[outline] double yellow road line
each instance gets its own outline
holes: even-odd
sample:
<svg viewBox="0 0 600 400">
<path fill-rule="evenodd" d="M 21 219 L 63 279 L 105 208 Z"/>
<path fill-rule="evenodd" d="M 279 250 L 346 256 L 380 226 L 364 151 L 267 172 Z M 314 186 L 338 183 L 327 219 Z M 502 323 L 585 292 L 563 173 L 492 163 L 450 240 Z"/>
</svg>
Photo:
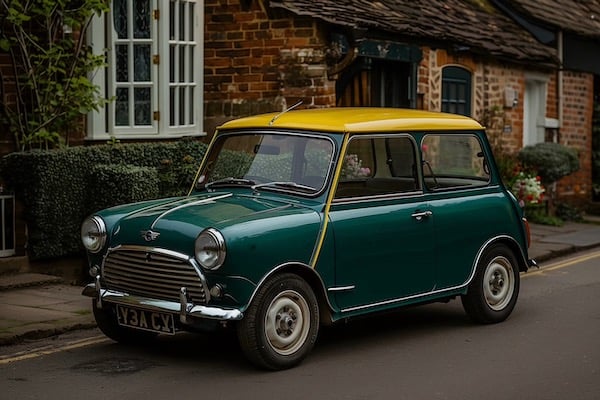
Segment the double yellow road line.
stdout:
<svg viewBox="0 0 600 400">
<path fill-rule="evenodd" d="M 29 350 L 5 356 L 0 356 L 0 366 L 14 362 L 22 361 L 39 357 L 52 354 L 97 344 L 108 342 L 111 340 L 104 336 L 95 336 L 93 337 L 87 338 L 69 342 L 58 346 L 46 346 Z"/>
<path fill-rule="evenodd" d="M 600 258 L 600 251 L 596 251 L 592 253 L 583 254 L 563 261 L 553 263 L 547 266 L 541 266 L 539 270 L 530 271 L 521 275 L 521 278 L 526 278 L 532 276 L 540 275 L 548 272 L 558 270 L 567 267 L 596 258 Z"/>
</svg>

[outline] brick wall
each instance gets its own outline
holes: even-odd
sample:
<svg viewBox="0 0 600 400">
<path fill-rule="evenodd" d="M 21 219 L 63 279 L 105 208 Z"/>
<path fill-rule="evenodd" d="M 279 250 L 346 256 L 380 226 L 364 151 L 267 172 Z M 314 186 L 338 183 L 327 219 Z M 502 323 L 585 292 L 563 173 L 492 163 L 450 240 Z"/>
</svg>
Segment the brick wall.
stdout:
<svg viewBox="0 0 600 400">
<path fill-rule="evenodd" d="M 210 136 L 214 128 L 226 120 L 259 113 L 282 110 L 299 100 L 303 100 L 303 107 L 322 107 L 335 105 L 335 84 L 327 78 L 325 59 L 325 40 L 315 20 L 296 16 L 280 11 L 267 13 L 262 7 L 262 2 L 251 2 L 248 9 L 243 9 L 239 1 L 207 0 L 205 4 L 205 115 L 204 126 Z"/>
<path fill-rule="evenodd" d="M 563 121 L 559 136 L 559 143 L 577 149 L 579 153 L 580 165 L 579 171 L 559 181 L 557 189 L 561 199 L 576 205 L 585 205 L 591 198 L 591 181 L 592 171 L 591 162 L 592 128 L 594 78 L 592 74 L 566 71 L 563 74 Z"/>
</svg>

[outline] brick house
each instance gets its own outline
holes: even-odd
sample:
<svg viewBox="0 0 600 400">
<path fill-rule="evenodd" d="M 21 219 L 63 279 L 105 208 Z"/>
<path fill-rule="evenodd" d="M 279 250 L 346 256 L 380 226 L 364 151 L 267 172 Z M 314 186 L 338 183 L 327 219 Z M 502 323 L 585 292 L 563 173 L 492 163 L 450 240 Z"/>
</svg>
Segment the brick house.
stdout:
<svg viewBox="0 0 600 400">
<path fill-rule="evenodd" d="M 523 0 L 501 1 L 412 1 L 390 0 L 377 2 L 324 0 L 234 1 L 205 0 L 205 83 L 204 122 L 207 133 L 224 120 L 259 112 L 281 109 L 302 99 L 304 107 L 348 106 L 352 105 L 405 107 L 454 112 L 471 116 L 487 125 L 492 139 L 509 152 L 515 152 L 524 146 L 545 141 L 555 141 L 575 148 L 580 152 L 581 171 L 560 181 L 558 189 L 562 198 L 578 205 L 586 204 L 591 198 L 592 114 L 600 66 L 600 2 L 569 0 L 564 2 Z"/>
<path fill-rule="evenodd" d="M 204 137 L 225 120 L 258 113 L 281 110 L 302 99 L 302 107 L 367 106 L 407 107 L 466 114 L 484 123 L 495 146 L 513 154 L 525 145 L 552 140 L 578 149 L 582 170 L 560 181 L 558 188 L 561 198 L 581 206 L 591 200 L 592 171 L 591 160 L 594 99 L 600 96 L 600 0 L 382 0 L 374 2 L 359 0 L 145 0 L 135 1 L 111 0 L 111 12 L 96 19 L 86 34 L 90 45 L 98 54 L 105 52 L 109 66 L 95 74 L 94 81 L 113 101 L 99 112 L 88 115 L 85 128 L 70 143 L 92 144 L 116 138 L 122 141 L 171 140 L 188 136 Z M 1 101 L 8 104 L 15 99 L 11 62 L 7 54 L 0 54 Z M 14 151 L 7 130 L 0 130 L 0 153 Z"/>
</svg>

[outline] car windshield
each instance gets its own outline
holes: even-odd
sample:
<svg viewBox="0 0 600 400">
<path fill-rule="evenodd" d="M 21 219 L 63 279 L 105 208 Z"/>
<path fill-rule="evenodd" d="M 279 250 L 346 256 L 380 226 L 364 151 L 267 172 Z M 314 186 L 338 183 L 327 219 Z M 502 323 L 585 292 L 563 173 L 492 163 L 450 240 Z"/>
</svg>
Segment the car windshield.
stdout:
<svg viewBox="0 0 600 400">
<path fill-rule="evenodd" d="M 198 181 L 199 186 L 211 190 L 225 186 L 249 187 L 255 190 L 268 190 L 291 191 L 307 195 L 314 195 L 322 191 L 329 175 L 334 149 L 333 142 L 327 138 L 314 136 L 287 134 L 263 133 L 226 134 L 218 138 L 212 147 L 203 171 Z"/>
</svg>

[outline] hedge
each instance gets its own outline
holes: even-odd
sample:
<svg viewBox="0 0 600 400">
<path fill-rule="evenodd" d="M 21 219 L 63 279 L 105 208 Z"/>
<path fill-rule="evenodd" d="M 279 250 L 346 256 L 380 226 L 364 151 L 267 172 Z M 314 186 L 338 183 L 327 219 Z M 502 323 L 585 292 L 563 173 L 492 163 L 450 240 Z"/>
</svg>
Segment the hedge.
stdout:
<svg viewBox="0 0 600 400">
<path fill-rule="evenodd" d="M 160 143 L 118 144 L 66 148 L 55 150 L 12 153 L 4 157 L 0 164 L 0 173 L 8 189 L 13 191 L 24 207 L 24 217 L 28 231 L 27 251 L 31 259 L 45 259 L 80 254 L 80 224 L 85 217 L 98 209 L 127 202 L 184 194 L 192 184 L 195 171 L 206 149 L 204 144 L 196 140 L 181 140 L 176 142 Z"/>
</svg>

